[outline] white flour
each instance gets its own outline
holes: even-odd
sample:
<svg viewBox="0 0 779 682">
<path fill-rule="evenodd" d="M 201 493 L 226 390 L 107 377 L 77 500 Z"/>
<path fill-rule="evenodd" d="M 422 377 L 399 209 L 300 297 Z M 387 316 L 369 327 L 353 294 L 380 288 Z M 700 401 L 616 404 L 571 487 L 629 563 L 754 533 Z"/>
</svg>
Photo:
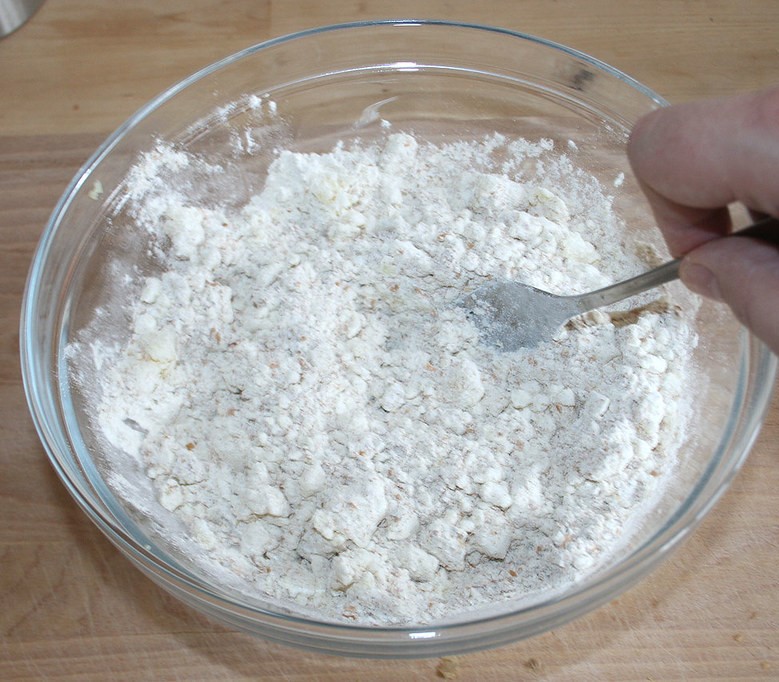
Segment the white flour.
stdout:
<svg viewBox="0 0 779 682">
<path fill-rule="evenodd" d="M 508 142 L 501 137 L 437 146 L 395 132 L 383 142 L 315 155 L 281 152 L 270 168 L 265 187 L 239 210 L 193 203 L 168 178 L 187 169 L 203 177 L 221 170 L 163 146 L 143 158 L 130 177 L 127 206 L 150 235 L 165 272 L 146 277 L 131 313 L 133 335 L 121 349 L 90 344 L 100 382 L 95 397 L 95 426 L 114 447 L 141 462 L 161 504 L 182 522 L 187 534 L 174 542 L 212 573 L 233 576 L 233 586 L 247 594 L 313 610 L 325 618 L 375 624 L 419 623 L 566 585 L 588 574 L 619 545 L 672 468 L 688 412 L 681 393 L 695 337 L 688 321 L 672 310 L 647 311 L 617 325 L 601 311 L 531 352 L 499 353 L 485 347 L 455 301 L 490 276 L 509 277 L 562 294 L 599 287 L 643 267 L 620 245 L 610 202 L 595 180 L 575 170 L 567 159 L 543 160 L 552 143 Z M 121 456 L 116 455 L 114 485 L 122 491 Z M 531 161 L 544 181 L 522 176 Z"/>
</svg>

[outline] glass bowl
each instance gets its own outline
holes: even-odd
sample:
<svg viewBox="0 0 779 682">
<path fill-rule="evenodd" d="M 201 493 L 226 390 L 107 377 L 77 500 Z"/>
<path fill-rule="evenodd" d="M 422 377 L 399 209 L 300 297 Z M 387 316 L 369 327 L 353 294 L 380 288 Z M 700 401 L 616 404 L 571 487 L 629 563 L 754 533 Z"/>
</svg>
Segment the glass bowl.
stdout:
<svg viewBox="0 0 779 682">
<path fill-rule="evenodd" d="M 379 657 L 441 656 L 497 646 L 552 629 L 612 599 L 647 574 L 694 528 L 727 487 L 757 436 L 773 387 L 777 362 L 770 352 L 718 306 L 703 302 L 696 323 L 701 340 L 695 357 L 700 379 L 686 389 L 696 393 L 698 403 L 673 481 L 626 545 L 607 563 L 567 590 L 456 615 L 440 623 L 385 627 L 332 622 L 260 599 L 249 599 L 204 574 L 160 541 L 159 528 L 141 516 L 108 484 L 105 461 L 65 352 L 68 345 L 99 309 L 106 311 L 105 338 L 121 339 L 128 323 L 124 311 L 133 275 L 149 267 L 146 242 L 122 212 L 124 179 L 140 153 L 153 149 L 162 140 L 207 159 L 224 161 L 224 175 L 194 187 L 204 201 L 240 204 L 261 184 L 275 148 L 312 151 L 328 150 L 335 140 L 380 137 L 387 124 L 437 140 L 471 138 L 488 133 L 552 139 L 558 147 L 576 149 L 576 163 L 613 188 L 614 208 L 630 237 L 662 244 L 624 156 L 629 129 L 641 115 L 665 104 L 661 97 L 617 70 L 586 55 L 545 40 L 496 28 L 431 21 L 387 21 L 339 25 L 308 31 L 256 45 L 203 69 L 153 100 L 110 136 L 77 174 L 55 208 L 35 254 L 24 299 L 21 327 L 21 357 L 24 383 L 33 419 L 53 466 L 77 503 L 123 554 L 155 582 L 190 606 L 234 627 L 280 642 L 332 654 Z M 262 118 L 273 101 L 274 125 Z"/>
</svg>

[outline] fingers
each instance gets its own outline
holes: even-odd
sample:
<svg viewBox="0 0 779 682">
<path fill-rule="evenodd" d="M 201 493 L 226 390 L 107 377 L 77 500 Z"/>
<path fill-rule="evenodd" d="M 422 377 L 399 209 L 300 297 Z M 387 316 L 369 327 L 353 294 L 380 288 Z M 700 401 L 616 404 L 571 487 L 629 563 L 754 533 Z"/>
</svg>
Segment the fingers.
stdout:
<svg viewBox="0 0 779 682">
<path fill-rule="evenodd" d="M 628 154 L 635 173 L 644 188 L 655 216 L 672 253 L 680 255 L 731 229 L 727 205 L 738 200 L 753 211 L 779 216 L 779 193 L 775 180 L 779 166 L 779 87 L 731 98 L 688 103 L 656 111 L 639 121 L 632 133 L 628 147 Z"/>
<path fill-rule="evenodd" d="M 687 286 L 698 293 L 723 301 L 728 304 L 741 322 L 767 343 L 773 352 L 779 354 L 779 250 L 776 246 L 749 238 L 736 237 L 725 240 L 713 240 L 691 251 L 682 261 L 680 276 Z"/>
<path fill-rule="evenodd" d="M 677 256 L 684 256 L 679 276 L 693 291 L 726 302 L 738 318 L 775 352 L 779 354 L 779 250 L 776 246 L 749 238 L 714 239 L 731 230 L 729 204 L 740 201 L 754 215 L 779 215 L 779 87 L 731 98 L 690 103 L 659 110 L 640 120 L 632 132 L 628 147 L 629 158 L 671 252 Z"/>
</svg>

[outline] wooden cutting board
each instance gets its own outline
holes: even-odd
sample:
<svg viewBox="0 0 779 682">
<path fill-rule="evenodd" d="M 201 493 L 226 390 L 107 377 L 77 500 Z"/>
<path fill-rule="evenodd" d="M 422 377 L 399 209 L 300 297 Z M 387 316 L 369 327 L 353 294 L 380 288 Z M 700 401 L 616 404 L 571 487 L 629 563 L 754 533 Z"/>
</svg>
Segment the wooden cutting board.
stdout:
<svg viewBox="0 0 779 682">
<path fill-rule="evenodd" d="M 516 0 L 471 2 L 388 0 L 271 1 L 253 0 L 139 0 L 121 4 L 110 0 L 49 0 L 20 31 L 0 41 L 0 577 L 0 680 L 438 680 L 572 680 L 779 679 L 779 404 L 775 401 L 754 451 L 733 486 L 690 540 L 647 580 L 607 606 L 551 633 L 496 650 L 458 657 L 407 662 L 349 660 L 300 652 L 252 638 L 213 624 L 170 598 L 130 566 L 79 511 L 48 464 L 27 412 L 18 367 L 19 308 L 30 256 L 47 218 L 65 185 L 103 138 L 144 102 L 176 81 L 216 59 L 261 40 L 303 28 L 351 20 L 424 15 L 430 17 L 494 24 L 544 37 L 581 49 L 631 74 L 673 101 L 726 94 L 779 82 L 779 4 L 768 0 L 664 2 L 637 0 Z"/>
</svg>

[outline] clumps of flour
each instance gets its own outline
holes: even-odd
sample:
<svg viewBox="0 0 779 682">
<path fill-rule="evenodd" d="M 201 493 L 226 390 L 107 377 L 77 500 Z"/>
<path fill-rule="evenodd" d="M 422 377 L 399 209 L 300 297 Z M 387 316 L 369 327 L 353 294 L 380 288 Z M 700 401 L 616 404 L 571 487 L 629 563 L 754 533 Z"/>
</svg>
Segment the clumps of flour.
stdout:
<svg viewBox="0 0 779 682">
<path fill-rule="evenodd" d="M 243 593 L 317 613 L 323 618 L 370 624 L 418 624 L 568 585 L 591 572 L 622 544 L 674 465 L 688 412 L 683 392 L 695 337 L 689 321 L 669 306 L 640 310 L 628 324 L 617 324 L 604 312 L 593 313 L 539 348 L 503 354 L 483 344 L 456 301 L 489 278 L 513 278 L 560 294 L 594 289 L 642 267 L 620 242 L 610 200 L 596 181 L 553 152 L 551 141 L 507 140 L 499 135 L 448 144 L 425 143 L 406 133 L 391 133 L 381 142 L 337 146 L 326 154 L 278 152 L 262 189 L 239 209 L 205 204 L 189 191 L 179 191 L 169 177 L 190 168 L 201 178 L 220 169 L 164 145 L 145 155 L 130 176 L 126 207 L 149 238 L 160 271 L 140 277 L 140 292 L 128 313 L 132 332 L 122 346 L 100 347 L 99 390 L 93 391 L 94 426 L 114 448 L 112 468 L 121 472 L 123 457 L 139 462 L 160 504 L 181 522 L 185 535 L 175 540 L 202 568 L 229 574 Z"/>
</svg>

